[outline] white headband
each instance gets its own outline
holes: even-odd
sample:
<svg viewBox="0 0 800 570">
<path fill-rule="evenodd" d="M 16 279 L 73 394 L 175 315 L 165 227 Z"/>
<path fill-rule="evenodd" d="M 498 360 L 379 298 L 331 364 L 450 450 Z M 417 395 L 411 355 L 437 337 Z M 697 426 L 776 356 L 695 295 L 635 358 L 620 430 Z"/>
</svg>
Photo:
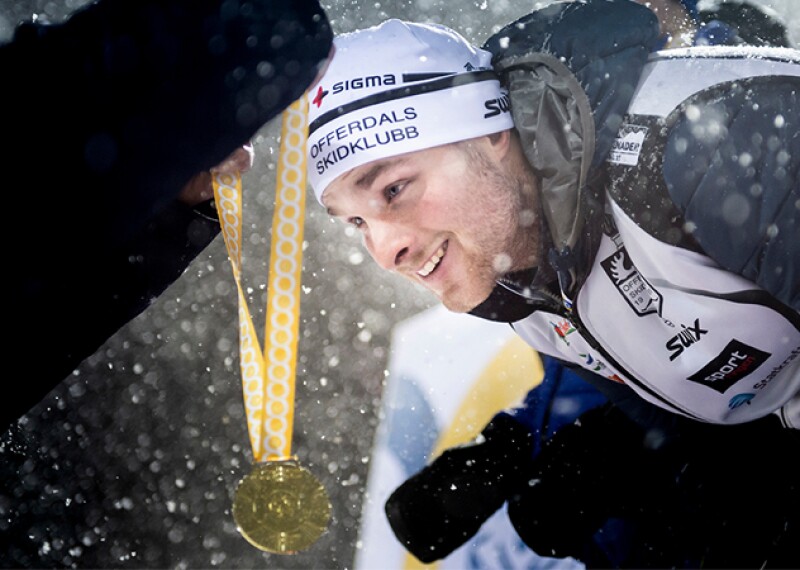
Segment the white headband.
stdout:
<svg viewBox="0 0 800 570">
<path fill-rule="evenodd" d="M 389 20 L 378 26 L 335 38 L 335 56 L 317 89 L 309 93 L 309 135 L 307 149 L 309 180 L 319 201 L 327 186 L 340 175 L 356 167 L 379 159 L 499 132 L 513 127 L 508 97 L 491 68 L 491 54 L 472 46 L 457 33 L 442 26 Z"/>
</svg>

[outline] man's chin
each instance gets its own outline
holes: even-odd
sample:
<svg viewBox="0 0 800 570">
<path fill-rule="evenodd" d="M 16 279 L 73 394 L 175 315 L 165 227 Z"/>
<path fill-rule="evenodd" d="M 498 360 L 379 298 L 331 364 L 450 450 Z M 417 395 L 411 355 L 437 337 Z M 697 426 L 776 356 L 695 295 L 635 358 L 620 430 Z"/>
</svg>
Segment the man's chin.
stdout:
<svg viewBox="0 0 800 570">
<path fill-rule="evenodd" d="M 478 306 L 490 296 L 491 292 L 491 288 L 485 295 L 481 293 L 476 293 L 472 295 L 464 295 L 460 296 L 454 295 L 444 295 L 440 296 L 440 299 L 445 308 L 454 313 L 468 313 Z"/>
<path fill-rule="evenodd" d="M 456 304 L 443 300 L 442 299 L 442 303 L 445 307 L 445 308 L 451 312 L 458 313 L 467 313 L 471 308 L 466 308 L 464 304 Z"/>
</svg>

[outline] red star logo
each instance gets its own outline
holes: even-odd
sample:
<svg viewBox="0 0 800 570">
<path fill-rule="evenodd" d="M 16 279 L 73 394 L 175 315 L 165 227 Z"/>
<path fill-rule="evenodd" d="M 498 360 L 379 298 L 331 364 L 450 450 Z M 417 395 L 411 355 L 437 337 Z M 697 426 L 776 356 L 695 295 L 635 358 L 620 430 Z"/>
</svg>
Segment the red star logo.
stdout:
<svg viewBox="0 0 800 570">
<path fill-rule="evenodd" d="M 321 105 L 323 99 L 328 93 L 328 91 L 322 90 L 324 89 L 320 86 L 312 102 L 314 104 L 319 108 Z"/>
</svg>

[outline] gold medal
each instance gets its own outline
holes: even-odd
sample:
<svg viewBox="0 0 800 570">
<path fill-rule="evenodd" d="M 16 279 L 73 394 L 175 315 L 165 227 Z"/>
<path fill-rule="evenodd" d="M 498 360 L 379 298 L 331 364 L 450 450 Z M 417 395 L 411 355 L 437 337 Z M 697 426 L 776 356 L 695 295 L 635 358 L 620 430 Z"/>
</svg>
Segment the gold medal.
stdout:
<svg viewBox="0 0 800 570">
<path fill-rule="evenodd" d="M 309 546 L 326 530 L 331 515 L 331 505 L 324 487 L 311 473 L 290 459 L 293 425 L 301 276 L 305 195 L 305 145 L 307 129 L 307 101 L 302 98 L 289 107 L 284 114 L 280 157 L 270 252 L 270 262 L 264 348 L 260 346 L 241 283 L 243 221 L 242 182 L 240 173 L 213 172 L 212 180 L 222 232 L 238 291 L 240 331 L 240 363 L 245 410 L 250 440 L 256 465 L 251 473 L 240 482 L 234 495 L 233 516 L 242 536 L 255 547 L 271 553 L 292 554 Z"/>
<path fill-rule="evenodd" d="M 241 480 L 236 490 L 233 505 L 233 516 L 240 532 L 246 540 L 259 549 L 272 553 L 291 554 L 308 547 L 324 533 L 330 519 L 331 505 L 324 487 L 310 472 L 293 461 L 272 461 L 256 465 L 251 473 Z"/>
</svg>

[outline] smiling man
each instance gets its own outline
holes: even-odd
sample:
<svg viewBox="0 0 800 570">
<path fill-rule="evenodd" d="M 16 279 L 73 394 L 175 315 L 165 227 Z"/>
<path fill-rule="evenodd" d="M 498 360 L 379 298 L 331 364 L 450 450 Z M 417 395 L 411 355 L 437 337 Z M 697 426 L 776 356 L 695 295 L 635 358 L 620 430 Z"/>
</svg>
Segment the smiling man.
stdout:
<svg viewBox="0 0 800 570">
<path fill-rule="evenodd" d="M 519 270 L 539 264 L 539 245 L 528 237 L 538 219 L 533 213 L 536 209 L 534 178 L 511 174 L 527 171 L 517 138 L 507 129 L 494 135 L 406 154 L 355 168 L 331 183 L 326 194 L 325 204 L 332 215 L 343 218 L 361 230 L 367 250 L 382 268 L 398 273 L 428 288 L 452 311 L 469 311 L 489 296 L 498 276 L 510 270 Z M 463 197 L 466 190 L 471 198 L 466 202 Z"/>
<path fill-rule="evenodd" d="M 313 94 L 309 149 L 312 184 L 330 213 L 356 226 L 362 232 L 367 249 L 381 267 L 400 274 L 432 290 L 451 311 L 469 311 L 489 296 L 498 274 L 539 264 L 539 246 L 527 238 L 537 222 L 535 180 L 524 158 L 508 109 L 508 99 L 491 70 L 490 54 L 466 45 L 462 38 L 442 28 L 419 28 L 427 36 L 413 42 L 414 29 L 396 20 L 380 28 L 387 41 L 367 50 L 360 34 L 339 38 L 344 62 L 357 53 L 364 77 L 337 82 L 335 74 Z M 367 93 L 398 97 L 376 106 Z M 413 68 L 400 68 L 390 74 L 385 66 L 412 61 Z M 424 55 L 425 41 L 436 40 L 437 48 Z M 398 58 L 397 47 L 405 42 L 405 53 Z M 341 107 L 341 100 L 351 101 L 349 108 Z"/>
<path fill-rule="evenodd" d="M 454 470 L 422 472 L 386 504 L 397 537 L 421 560 L 432 561 L 461 543 L 506 497 L 516 530 L 534 550 L 576 556 L 593 541 L 601 520 L 616 518 L 623 503 L 638 513 L 656 495 L 681 497 L 658 502 L 646 518 L 665 545 L 675 528 L 688 529 L 683 539 L 704 535 L 690 555 L 724 565 L 748 560 L 756 565 L 796 521 L 783 506 L 798 493 L 779 462 L 788 443 L 796 446 L 800 416 L 800 197 L 798 179 L 800 160 L 800 54 L 794 50 L 703 49 L 653 53 L 660 36 L 656 17 L 646 7 L 626 0 L 556 3 L 507 25 L 478 49 L 447 27 L 393 21 L 336 38 L 336 55 L 317 89 L 310 94 L 308 161 L 313 192 L 331 215 L 357 227 L 371 256 L 383 268 L 425 286 L 451 310 L 509 323 L 533 349 L 572 366 L 646 431 L 596 412 L 574 426 L 575 440 L 543 450 L 538 472 L 523 466 L 528 437 L 504 420 L 488 425 L 484 444 L 457 453 Z M 755 443 L 774 498 L 731 511 L 727 498 L 752 480 L 724 451 L 744 445 L 752 455 Z M 455 519 L 430 492 L 457 475 L 470 482 L 452 501 L 473 506 L 449 534 L 441 522 Z M 466 474 L 462 454 L 497 468 Z M 681 440 L 667 454 L 649 455 L 672 435 Z M 544 482 L 533 488 L 511 484 L 518 474 Z M 685 564 L 688 549 L 655 564 Z M 529 425 L 532 439 L 544 441 L 546 429 Z M 577 546 L 561 548 L 565 536 L 578 533 Z M 684 475 L 687 466 L 700 474 L 693 484 Z M 545 525 L 535 520 L 534 512 L 551 514 Z M 759 531 L 749 522 L 770 520 Z M 655 552 L 650 542 L 641 542 L 643 551 Z M 719 483 L 709 496 L 708 479 Z M 594 473 L 585 480 L 573 473 Z"/>
<path fill-rule="evenodd" d="M 394 21 L 336 38 L 337 55 L 311 99 L 308 153 L 311 182 L 317 197 L 332 215 L 359 228 L 369 253 L 381 267 L 426 286 L 451 310 L 509 322 L 533 348 L 592 371 L 595 384 L 619 383 L 660 408 L 703 422 L 737 424 L 777 412 L 788 426 L 800 426 L 795 397 L 800 387 L 800 319 L 797 163 L 800 159 L 797 100 L 800 70 L 796 51 L 673 51 L 647 58 L 659 34 L 652 12 L 628 1 L 554 4 L 505 27 L 480 50 L 446 27 Z M 620 21 L 629 21 L 631 30 L 611 36 L 601 30 Z"/>
</svg>

